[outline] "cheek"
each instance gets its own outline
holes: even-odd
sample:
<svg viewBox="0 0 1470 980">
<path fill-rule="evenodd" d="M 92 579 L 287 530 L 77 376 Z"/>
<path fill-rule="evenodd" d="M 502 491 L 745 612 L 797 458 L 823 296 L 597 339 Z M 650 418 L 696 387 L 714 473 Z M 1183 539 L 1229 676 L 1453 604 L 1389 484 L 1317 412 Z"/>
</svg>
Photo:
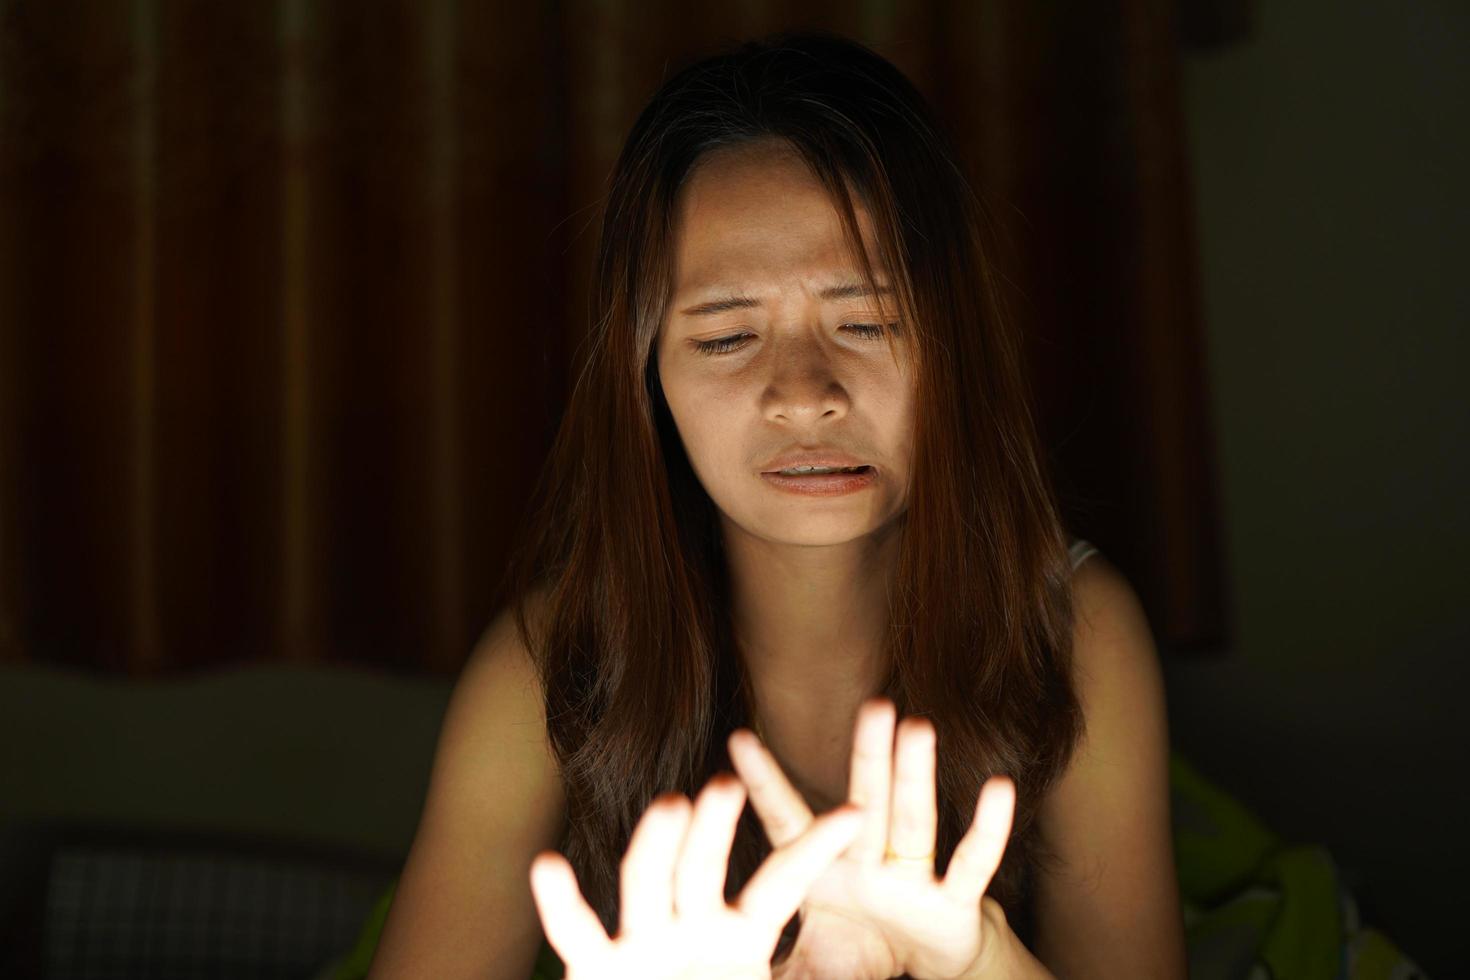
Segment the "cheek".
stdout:
<svg viewBox="0 0 1470 980">
<path fill-rule="evenodd" d="M 678 373 L 664 381 L 664 395 L 687 454 L 696 465 L 707 458 L 710 452 L 717 449 L 729 415 L 725 408 L 721 394 L 715 387 L 699 383 Z"/>
<path fill-rule="evenodd" d="M 890 365 L 884 365 L 883 369 L 875 371 L 866 379 L 865 392 L 872 411 L 881 417 L 881 425 L 885 428 L 899 428 L 913 414 L 917 393 L 910 377 L 893 369 Z"/>
<path fill-rule="evenodd" d="M 880 398 L 874 405 L 881 418 L 877 423 L 881 430 L 886 449 L 894 461 L 906 467 L 910 461 L 916 416 L 917 392 L 907 384 L 908 378 L 890 377 L 885 379 Z"/>
</svg>

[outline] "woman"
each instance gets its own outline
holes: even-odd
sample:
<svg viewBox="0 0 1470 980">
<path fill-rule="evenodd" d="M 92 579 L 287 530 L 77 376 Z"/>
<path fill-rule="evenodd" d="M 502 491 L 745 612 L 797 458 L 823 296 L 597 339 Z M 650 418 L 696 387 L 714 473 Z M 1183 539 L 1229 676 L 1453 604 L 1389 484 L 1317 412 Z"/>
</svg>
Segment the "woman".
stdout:
<svg viewBox="0 0 1470 980">
<path fill-rule="evenodd" d="M 893 66 L 864 47 L 827 33 L 783 34 L 695 64 L 665 82 L 635 123 L 611 179 L 595 274 L 596 323 L 510 581 L 518 601 L 492 624 L 458 683 L 445 722 L 423 817 L 375 958 L 373 976 L 526 976 L 544 934 L 574 976 L 974 977 L 979 976 L 1183 977 L 1184 949 L 1169 830 L 1166 715 L 1157 657 L 1138 600 L 1117 570 L 1080 541 L 1068 547 L 1030 415 L 1017 335 L 1000 310 L 980 239 L 981 211 L 921 97 Z"/>
</svg>

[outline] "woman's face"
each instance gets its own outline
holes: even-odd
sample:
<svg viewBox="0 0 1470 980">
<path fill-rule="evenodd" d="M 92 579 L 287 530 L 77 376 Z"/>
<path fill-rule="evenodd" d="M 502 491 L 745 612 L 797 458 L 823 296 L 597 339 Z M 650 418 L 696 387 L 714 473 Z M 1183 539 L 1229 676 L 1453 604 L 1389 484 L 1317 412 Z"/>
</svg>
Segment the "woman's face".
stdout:
<svg viewBox="0 0 1470 980">
<path fill-rule="evenodd" d="M 728 524 L 766 541 L 808 545 L 841 544 L 882 529 L 905 508 L 912 442 L 914 378 L 904 342 L 890 347 L 871 325 L 885 331 L 896 318 L 894 297 L 865 295 L 859 264 L 849 256 L 837 212 L 820 184 L 786 143 L 766 141 L 717 150 L 702 157 L 680 190 L 675 229 L 674 293 L 656 342 L 657 364 L 666 400 L 695 473 Z M 869 468 L 865 476 L 785 478 L 769 475 L 789 453 L 831 451 Z M 870 257 L 877 253 L 867 212 L 853 200 Z M 885 269 L 874 268 L 880 290 L 892 285 Z M 698 309 L 733 297 L 741 302 L 721 309 Z"/>
</svg>

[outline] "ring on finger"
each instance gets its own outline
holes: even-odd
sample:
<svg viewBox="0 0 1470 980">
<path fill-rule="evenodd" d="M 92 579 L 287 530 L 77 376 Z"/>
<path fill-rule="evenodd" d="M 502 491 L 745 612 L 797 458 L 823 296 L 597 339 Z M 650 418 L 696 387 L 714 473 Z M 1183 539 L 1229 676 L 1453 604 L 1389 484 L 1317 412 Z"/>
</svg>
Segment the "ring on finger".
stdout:
<svg viewBox="0 0 1470 980">
<path fill-rule="evenodd" d="M 932 850 L 926 855 L 920 856 L 907 856 L 898 854 L 889 847 L 885 847 L 884 857 L 885 861 L 900 861 L 932 863 L 937 853 Z"/>
</svg>

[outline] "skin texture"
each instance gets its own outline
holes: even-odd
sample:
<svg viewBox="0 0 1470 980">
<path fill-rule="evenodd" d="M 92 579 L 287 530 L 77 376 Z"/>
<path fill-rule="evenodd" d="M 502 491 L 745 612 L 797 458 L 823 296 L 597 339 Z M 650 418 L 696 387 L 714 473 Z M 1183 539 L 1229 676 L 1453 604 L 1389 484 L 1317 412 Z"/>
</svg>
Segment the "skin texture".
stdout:
<svg viewBox="0 0 1470 980">
<path fill-rule="evenodd" d="M 846 246 L 837 212 L 824 190 L 788 146 L 769 141 L 718 150 L 700 159 L 681 191 L 676 222 L 675 285 L 670 309 L 657 341 L 656 353 L 664 394 L 694 471 L 718 508 L 731 575 L 732 617 L 753 688 L 764 737 L 797 786 L 823 810 L 844 800 L 852 734 L 861 702 L 879 690 L 884 619 L 909 480 L 915 376 L 902 342 L 894 347 L 851 326 L 895 322 L 891 297 L 821 298 L 821 289 L 839 283 L 861 283 L 860 266 Z M 835 448 L 877 468 L 873 486 L 840 497 L 804 498 L 771 487 L 760 476 L 763 464 L 784 451 Z M 683 313 L 692 306 L 732 295 L 752 297 L 762 305 L 703 317 Z M 741 337 L 729 353 L 701 354 L 692 342 Z M 870 257 L 876 246 L 868 214 L 854 199 Z"/>
</svg>

